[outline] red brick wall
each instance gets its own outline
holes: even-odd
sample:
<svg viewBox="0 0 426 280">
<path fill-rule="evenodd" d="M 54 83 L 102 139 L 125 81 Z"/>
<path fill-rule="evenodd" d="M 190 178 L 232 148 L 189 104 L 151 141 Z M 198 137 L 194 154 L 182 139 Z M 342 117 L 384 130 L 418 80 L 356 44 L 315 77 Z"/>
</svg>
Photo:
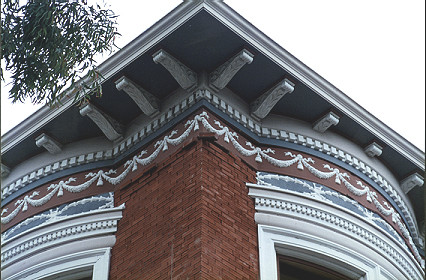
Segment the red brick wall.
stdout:
<svg viewBox="0 0 426 280">
<path fill-rule="evenodd" d="M 133 184 L 115 192 L 116 206 L 126 202 L 126 208 L 123 212 L 123 219 L 119 222 L 116 243 L 112 250 L 110 279 L 171 279 L 211 279 L 258 279 L 258 269 L 257 228 L 254 221 L 254 203 L 249 196 L 245 182 L 255 182 L 255 172 L 239 159 L 222 150 L 213 143 L 202 140 L 196 140 L 160 164 L 150 173 L 143 176 Z"/>
</svg>

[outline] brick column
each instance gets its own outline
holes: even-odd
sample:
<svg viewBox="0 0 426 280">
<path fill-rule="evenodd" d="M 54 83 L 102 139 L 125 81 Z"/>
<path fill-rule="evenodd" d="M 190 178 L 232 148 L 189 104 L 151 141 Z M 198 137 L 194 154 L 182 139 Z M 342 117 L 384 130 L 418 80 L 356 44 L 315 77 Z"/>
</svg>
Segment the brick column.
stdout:
<svg viewBox="0 0 426 280">
<path fill-rule="evenodd" d="M 205 140 L 196 139 L 161 163 L 130 185 L 115 192 L 116 206 L 126 202 L 126 208 L 123 212 L 124 216 L 118 226 L 117 241 L 112 251 L 110 275 L 111 279 L 258 279 L 258 269 L 257 228 L 254 221 L 254 203 L 249 196 L 245 182 L 255 182 L 255 172 L 237 157 L 235 157 L 212 142 Z"/>
</svg>

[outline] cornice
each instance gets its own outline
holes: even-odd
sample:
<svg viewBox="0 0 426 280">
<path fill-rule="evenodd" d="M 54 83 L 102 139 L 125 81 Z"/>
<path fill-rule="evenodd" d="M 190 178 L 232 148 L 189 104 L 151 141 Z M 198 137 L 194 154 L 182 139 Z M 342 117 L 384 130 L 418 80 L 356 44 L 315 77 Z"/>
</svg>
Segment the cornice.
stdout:
<svg viewBox="0 0 426 280">
<path fill-rule="evenodd" d="M 84 239 L 108 235 L 117 231 L 117 223 L 122 217 L 122 211 L 124 206 L 114 208 L 93 211 L 88 215 L 84 217 L 80 215 L 71 216 L 53 224 L 49 223 L 21 236 L 14 238 L 5 244 L 2 244 L 2 252 L 1 257 L 2 269 L 5 269 L 14 263 L 24 258 L 30 254 L 34 254 L 51 247 Z"/>
<path fill-rule="evenodd" d="M 100 65 L 98 70 L 106 80 L 118 72 L 148 50 L 188 20 L 200 10 L 203 6 L 198 3 L 192 2 L 184 2 L 135 39 Z M 74 88 L 70 88 L 65 91 L 64 97 L 61 101 L 61 105 L 52 108 L 46 105 L 40 109 L 4 135 L 2 137 L 1 154 L 4 154 L 25 139 L 78 102 L 74 100 Z M 90 83 L 90 79 L 86 77 L 81 80 L 81 83 Z"/>
<path fill-rule="evenodd" d="M 256 141 L 262 143 L 264 139 L 275 139 L 309 148 L 339 160 L 339 161 L 352 167 L 363 174 L 381 189 L 394 200 L 396 204 L 402 211 L 402 215 L 408 226 L 415 242 L 419 245 L 419 238 L 416 223 L 412 215 L 412 211 L 402 199 L 393 186 L 388 183 L 386 179 L 375 170 L 353 155 L 336 147 L 332 144 L 323 142 L 304 135 L 282 130 L 271 129 L 263 126 L 258 122 L 234 108 L 217 95 L 205 90 L 200 90 L 195 93 L 190 95 L 178 102 L 176 106 L 162 113 L 149 124 L 133 135 L 131 135 L 111 149 L 104 151 L 98 151 L 76 156 L 44 166 L 27 174 L 11 184 L 2 187 L 2 201 L 28 184 L 59 171 L 86 164 L 108 160 L 111 165 L 111 160 L 115 160 L 133 151 L 143 143 L 146 143 L 147 138 L 154 139 L 156 135 L 156 131 L 165 131 L 162 128 L 171 122 L 176 123 L 177 118 L 182 119 L 182 114 L 187 111 L 194 111 L 200 106 L 195 106 L 197 101 L 206 100 L 211 104 L 246 128 L 257 136 Z"/>
<path fill-rule="evenodd" d="M 206 10 L 238 35 L 252 44 L 255 48 L 302 82 L 325 100 L 336 107 L 379 139 L 402 155 L 422 170 L 425 171 L 425 154 L 420 150 L 393 130 L 360 106 L 349 97 L 315 72 L 271 39 L 242 17 L 225 3 L 206 3 Z"/>
<path fill-rule="evenodd" d="M 314 200 L 336 208 L 370 224 L 377 230 L 388 236 L 391 239 L 414 258 L 424 267 L 424 262 L 417 249 L 410 235 L 406 237 L 411 250 L 408 247 L 405 242 L 400 238 L 398 233 L 383 219 L 374 217 L 374 213 L 364 207 L 358 202 L 324 186 L 299 179 L 275 174 L 262 173 L 258 172 L 257 177 L 257 184 L 246 183 L 250 190 L 251 196 L 255 198 L 256 209 L 268 212 L 273 212 L 280 213 L 283 209 L 288 210 L 294 210 L 293 208 L 286 205 L 281 198 L 293 195 L 297 197 L 302 197 Z M 294 184 L 302 188 L 303 192 L 290 190 L 287 185 L 285 188 L 277 186 L 277 182 Z M 337 203 L 339 200 L 352 207 L 344 208 Z M 363 214 L 361 215 L 350 208 L 355 207 Z M 385 225 L 387 231 L 384 231 L 378 224 Z M 333 200 L 326 197 L 333 197 Z"/>
<path fill-rule="evenodd" d="M 126 179 L 129 175 L 150 164 L 160 155 L 168 151 L 170 147 L 176 147 L 183 143 L 192 132 L 204 131 L 215 134 L 225 146 L 232 147 L 241 157 L 255 165 L 262 164 L 267 164 L 275 168 L 292 170 L 301 176 L 313 176 L 314 180 L 325 180 L 339 188 L 344 193 L 349 190 L 348 194 L 357 197 L 365 197 L 366 203 L 386 219 L 393 222 L 395 228 L 406 238 L 411 238 L 409 233 L 402 220 L 400 214 L 379 195 L 362 180 L 355 176 L 347 174 L 345 171 L 326 161 L 316 160 L 291 150 L 270 148 L 255 145 L 249 142 L 242 136 L 233 131 L 223 123 L 215 118 L 211 118 L 207 111 L 197 114 L 184 123 L 182 131 L 176 129 L 166 134 L 149 149 L 145 149 L 130 157 L 119 168 L 110 170 L 102 169 L 88 172 L 78 180 L 73 175 L 56 183 L 50 184 L 42 194 L 38 191 L 28 193 L 15 202 L 13 210 L 9 211 L 10 204 L 2 212 L 1 223 L 6 224 L 12 221 L 19 213 L 27 211 L 28 207 L 40 207 L 55 197 L 62 197 L 65 192 L 79 193 L 93 186 L 101 187 L 107 184 L 117 186 Z"/>
<path fill-rule="evenodd" d="M 391 258 L 393 263 L 405 271 L 410 277 L 410 279 L 421 279 L 418 274 L 424 266 L 424 259 L 415 258 L 410 251 L 392 240 L 385 234 L 375 227 L 369 228 L 365 227 L 362 222 L 351 214 L 345 215 L 336 214 L 336 210 L 331 212 L 329 208 L 345 212 L 344 209 L 339 209 L 332 205 L 327 205 L 328 207 L 324 207 L 320 204 L 313 204 L 299 195 L 282 192 L 278 193 L 272 187 L 249 185 L 249 194 L 255 201 L 255 207 L 257 212 L 255 218 L 258 224 L 275 226 L 273 216 L 278 217 L 292 217 L 293 219 L 302 220 L 324 227 L 332 229 L 333 231 L 342 232 L 354 239 L 373 248 L 384 256 Z M 386 235 L 386 238 L 381 237 Z M 380 232 L 380 235 L 376 233 Z"/>
</svg>

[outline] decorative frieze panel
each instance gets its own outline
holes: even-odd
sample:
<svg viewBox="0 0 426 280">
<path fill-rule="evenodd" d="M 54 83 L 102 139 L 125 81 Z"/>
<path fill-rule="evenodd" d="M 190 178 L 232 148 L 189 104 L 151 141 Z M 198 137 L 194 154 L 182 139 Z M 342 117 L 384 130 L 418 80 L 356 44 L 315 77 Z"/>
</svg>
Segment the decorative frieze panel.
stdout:
<svg viewBox="0 0 426 280">
<path fill-rule="evenodd" d="M 103 236 L 109 236 L 117 230 L 117 223 L 122 217 L 122 212 L 124 205 L 115 208 L 107 207 L 91 211 L 87 213 L 83 214 L 68 215 L 57 220 L 53 220 L 42 224 L 23 233 L 13 237 L 7 238 L 2 242 L 2 249 L 1 258 L 2 270 L 6 270 L 10 266 L 18 261 L 42 252 L 53 247 L 57 247 L 74 242 L 81 242 L 86 239 L 93 238 L 100 238 Z"/>
<path fill-rule="evenodd" d="M 10 222 L 21 212 L 25 212 L 30 207 L 40 207 L 55 197 L 63 196 L 64 192 L 75 193 L 81 192 L 91 187 L 100 187 L 107 183 L 114 186 L 124 181 L 129 175 L 150 164 L 158 157 L 169 150 L 170 146 L 176 147 L 184 142 L 192 132 L 206 131 L 216 135 L 220 144 L 232 149 L 258 170 L 267 169 L 278 169 L 285 173 L 289 173 L 301 178 L 309 178 L 331 186 L 341 192 L 361 201 L 364 206 L 375 211 L 394 225 L 395 229 L 406 238 L 410 237 L 409 233 L 397 211 L 379 194 L 362 180 L 346 171 L 322 160 L 286 149 L 274 149 L 256 146 L 224 125 L 218 120 L 212 119 L 206 111 L 196 115 L 185 123 L 183 131 L 174 130 L 159 140 L 148 150 L 144 150 L 135 155 L 118 169 L 99 170 L 86 173 L 83 180 L 77 180 L 74 176 L 64 179 L 57 183 L 49 185 L 43 196 L 37 191 L 28 194 L 15 201 L 13 210 L 9 210 L 10 205 L 2 210 L 1 223 L 6 224 Z"/>
<path fill-rule="evenodd" d="M 5 231 L 1 236 L 1 243 L 3 244 L 18 235 L 21 235 L 27 231 L 45 224 L 60 221 L 74 215 L 89 214 L 94 211 L 105 209 L 110 209 L 114 208 L 114 197 L 113 192 L 99 195 L 86 198 L 67 204 L 62 205 L 26 219 L 22 222 Z"/>
<path fill-rule="evenodd" d="M 376 171 L 353 155 L 334 146 L 307 136 L 287 131 L 268 128 L 260 125 L 251 118 L 230 105 L 218 96 L 206 90 L 200 90 L 195 93 L 191 94 L 171 108 L 166 111 L 138 132 L 121 142 L 116 144 L 113 149 L 95 152 L 73 157 L 56 162 L 34 170 L 10 184 L 6 185 L 2 185 L 2 190 L 1 195 L 3 200 L 30 183 L 61 170 L 92 162 L 115 158 L 119 155 L 125 153 L 129 148 L 138 143 L 178 116 L 193 105 L 198 101 L 204 99 L 234 119 L 243 126 L 259 136 L 280 140 L 308 147 L 325 154 L 330 155 L 353 167 L 370 178 L 388 194 L 402 211 L 416 244 L 423 244 L 419 238 L 413 217 L 402 199 L 393 186 L 389 184 L 387 180 Z"/>
<path fill-rule="evenodd" d="M 272 226 L 277 229 L 287 230 L 295 233 L 296 238 L 302 238 L 306 233 L 291 229 L 298 222 L 290 222 L 293 220 L 302 221 L 312 225 L 306 232 L 312 232 L 313 227 L 317 233 L 331 228 L 334 232 L 333 237 L 340 234 L 351 239 L 351 242 L 358 241 L 362 246 L 367 246 L 384 256 L 391 259 L 391 264 L 402 270 L 408 279 L 422 279 L 422 267 L 424 267 L 424 261 L 422 260 L 417 263 L 411 253 L 403 247 L 396 248 L 397 245 L 391 239 L 383 237 L 377 229 L 366 228 L 364 222 L 349 215 L 342 215 L 341 211 L 336 215 L 336 211 L 332 211 L 327 207 L 314 206 L 306 200 L 298 199 L 295 201 L 294 197 L 285 198 L 285 195 L 273 194 L 276 191 L 272 188 L 251 185 L 249 191 L 249 195 L 255 200 L 256 216 L 256 220 L 260 227 L 267 226 Z M 313 236 L 316 240 L 327 240 L 333 245 L 337 243 L 331 236 L 329 240 Z M 304 247 L 312 248 L 313 242 L 309 242 L 309 246 Z M 343 251 L 353 251 L 342 247 Z M 260 245 L 264 249 L 263 242 L 259 241 Z M 327 253 L 326 249 L 320 253 Z M 280 219 L 286 220 L 280 223 Z M 377 279 L 370 274 L 373 279 Z"/>
<path fill-rule="evenodd" d="M 336 207 L 342 207 L 348 211 L 350 211 L 360 218 L 360 219 L 386 231 L 390 237 L 408 252 L 412 251 L 416 259 L 421 263 L 423 262 L 422 258 L 419 253 L 410 235 L 404 236 L 406 239 L 402 239 L 399 233 L 385 220 L 375 213 L 362 206 L 359 202 L 341 194 L 323 185 L 292 177 L 261 172 L 257 172 L 257 184 L 247 184 L 249 187 L 262 189 L 263 188 L 273 191 L 279 189 L 286 193 L 291 193 L 299 195 L 315 200 L 330 204 Z M 280 203 L 278 202 L 274 202 L 267 198 L 256 198 L 256 205 L 262 205 L 270 207 L 279 207 Z M 399 226 L 406 228 L 401 223 Z M 408 247 L 405 240 L 406 240 L 410 247 Z"/>
</svg>

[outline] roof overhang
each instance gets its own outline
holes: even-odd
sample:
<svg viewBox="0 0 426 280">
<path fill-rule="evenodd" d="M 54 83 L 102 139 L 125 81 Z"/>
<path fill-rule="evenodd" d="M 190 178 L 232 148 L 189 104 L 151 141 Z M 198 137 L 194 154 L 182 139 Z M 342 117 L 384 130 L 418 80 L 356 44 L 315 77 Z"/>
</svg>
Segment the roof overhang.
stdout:
<svg viewBox="0 0 426 280">
<path fill-rule="evenodd" d="M 269 113 L 298 119 L 312 124 L 326 113 L 332 111 L 340 116 L 340 124 L 329 129 L 349 139 L 362 147 L 366 147 L 373 142 L 378 142 L 383 149 L 380 159 L 394 174 L 398 180 L 402 180 L 415 173 L 424 174 L 425 158 L 424 153 L 364 109 L 347 96 L 257 29 L 222 1 L 185 1 L 161 20 L 99 66 L 99 70 L 104 78 L 103 87 L 103 97 L 90 101 L 93 105 L 100 108 L 125 127 L 141 115 L 141 111 L 131 98 L 117 89 L 116 82 L 124 76 L 142 86 L 159 100 L 163 100 L 178 89 L 179 85 L 166 69 L 153 61 L 153 55 L 160 50 L 165 50 L 197 73 L 210 73 L 226 61 L 245 49 L 255 57 L 252 63 L 242 68 L 228 84 L 228 88 L 242 99 L 250 104 L 260 97 L 272 87 L 284 79 L 295 85 L 293 93 L 285 95 Z M 37 146 L 34 141 L 39 135 L 46 133 L 64 145 L 90 138 L 104 136 L 90 119 L 82 117 L 79 108 L 74 101 L 73 89 L 69 89 L 61 107 L 50 108 L 45 106 L 2 137 L 2 163 L 12 169 L 29 158 L 44 152 L 43 148 Z M 422 197 L 423 187 L 411 193 L 412 199 Z"/>
</svg>

